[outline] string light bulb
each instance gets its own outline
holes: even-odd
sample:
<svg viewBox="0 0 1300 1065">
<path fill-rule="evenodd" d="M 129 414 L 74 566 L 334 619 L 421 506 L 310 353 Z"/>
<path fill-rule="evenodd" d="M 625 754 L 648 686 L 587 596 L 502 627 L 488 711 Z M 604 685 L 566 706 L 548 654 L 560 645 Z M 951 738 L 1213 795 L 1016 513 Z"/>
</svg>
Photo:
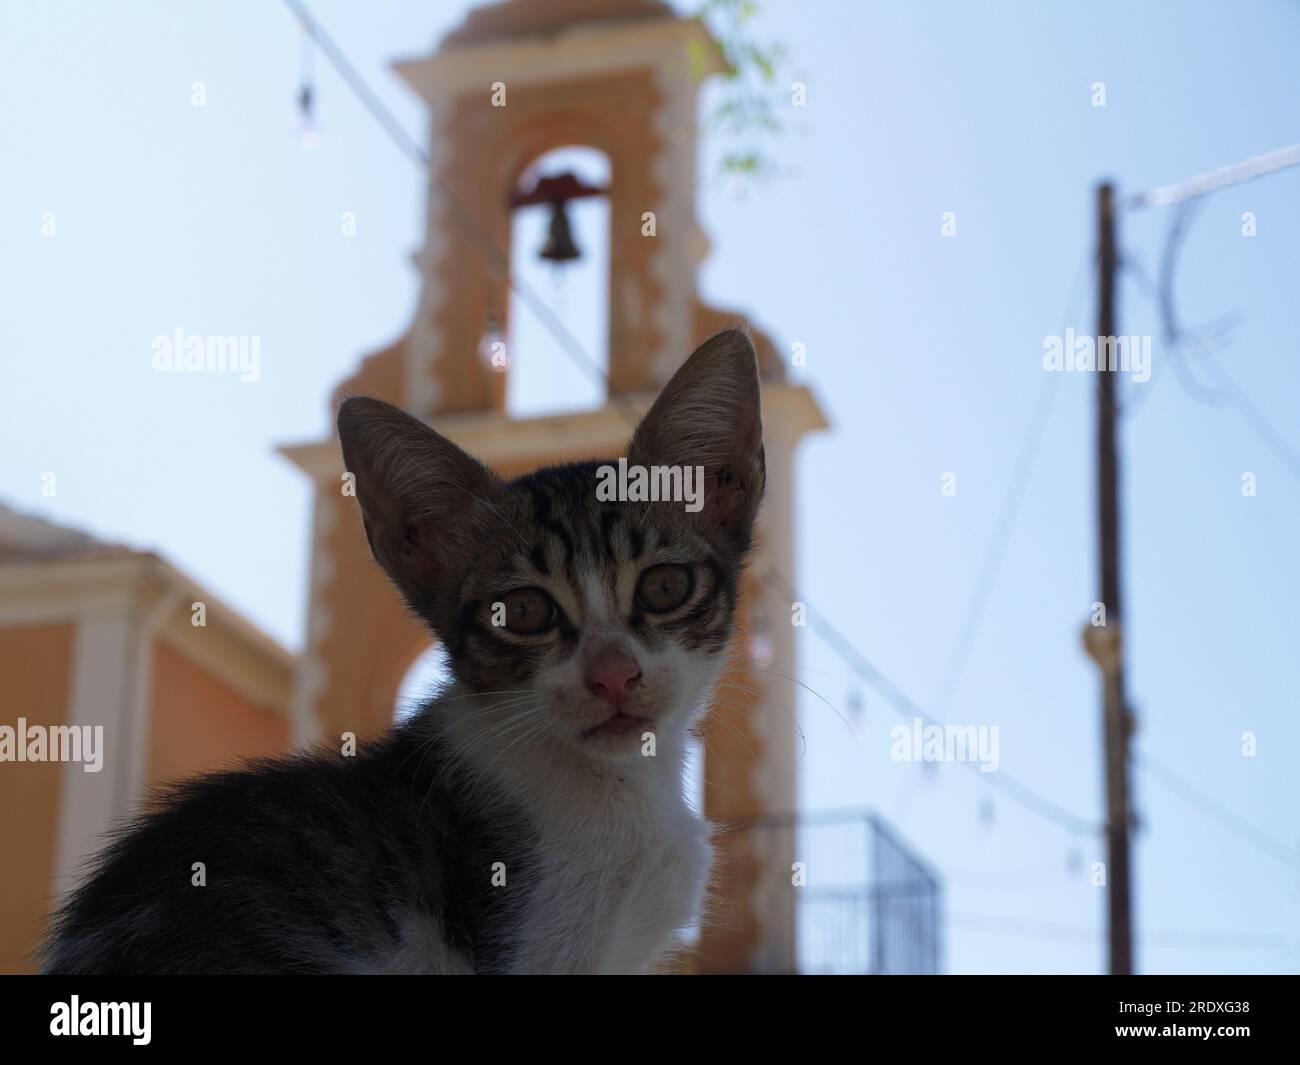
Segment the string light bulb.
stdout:
<svg viewBox="0 0 1300 1065">
<path fill-rule="evenodd" d="M 850 715 L 853 720 L 860 720 L 862 716 L 864 707 L 864 702 L 860 690 L 855 687 L 850 690 L 847 697 L 847 707 Z"/>
<path fill-rule="evenodd" d="M 309 26 L 305 20 L 302 24 L 303 31 L 300 84 L 296 100 L 298 117 L 297 134 L 300 144 L 308 150 L 314 150 L 320 146 L 320 135 L 315 120 L 314 106 L 315 102 L 314 77 L 314 46 Z"/>
<path fill-rule="evenodd" d="M 506 339 L 502 332 L 498 315 L 493 311 L 489 311 L 486 317 L 484 328 L 477 347 L 477 356 L 484 366 L 496 372 L 505 372 L 509 367 Z"/>
<path fill-rule="evenodd" d="M 774 660 L 775 656 L 773 643 L 769 631 L 765 614 L 759 614 L 753 620 L 748 638 L 748 651 L 751 661 L 761 669 L 769 668 Z"/>
</svg>

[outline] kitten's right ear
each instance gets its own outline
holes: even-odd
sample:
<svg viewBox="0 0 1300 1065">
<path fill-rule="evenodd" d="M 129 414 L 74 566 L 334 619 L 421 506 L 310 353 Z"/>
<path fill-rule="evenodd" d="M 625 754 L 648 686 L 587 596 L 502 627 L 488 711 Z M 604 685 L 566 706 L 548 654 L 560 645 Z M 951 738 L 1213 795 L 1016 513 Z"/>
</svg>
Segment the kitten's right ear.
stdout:
<svg viewBox="0 0 1300 1065">
<path fill-rule="evenodd" d="M 338 430 L 346 468 L 353 476 L 366 534 L 373 555 L 415 611 L 433 623 L 437 612 L 434 598 L 440 589 L 456 586 L 455 574 L 467 565 L 485 509 L 477 504 L 496 494 L 501 482 L 476 460 L 422 422 L 386 402 L 368 397 L 347 398 L 338 411 Z"/>
</svg>

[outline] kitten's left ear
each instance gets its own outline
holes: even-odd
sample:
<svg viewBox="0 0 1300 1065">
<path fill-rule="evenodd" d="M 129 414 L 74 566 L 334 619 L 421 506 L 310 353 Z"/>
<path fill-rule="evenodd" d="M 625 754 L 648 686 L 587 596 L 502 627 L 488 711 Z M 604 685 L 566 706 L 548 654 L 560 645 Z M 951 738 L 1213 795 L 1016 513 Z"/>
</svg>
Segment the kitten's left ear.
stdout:
<svg viewBox="0 0 1300 1065">
<path fill-rule="evenodd" d="M 765 462 L 762 433 L 760 389 L 755 348 L 746 332 L 734 329 L 717 334 L 698 348 L 675 373 L 637 429 L 629 446 L 629 462 L 646 466 L 698 466 L 704 469 L 704 506 L 700 517 L 721 531 L 739 554 L 749 549 L 757 509 L 765 487 Z"/>
</svg>

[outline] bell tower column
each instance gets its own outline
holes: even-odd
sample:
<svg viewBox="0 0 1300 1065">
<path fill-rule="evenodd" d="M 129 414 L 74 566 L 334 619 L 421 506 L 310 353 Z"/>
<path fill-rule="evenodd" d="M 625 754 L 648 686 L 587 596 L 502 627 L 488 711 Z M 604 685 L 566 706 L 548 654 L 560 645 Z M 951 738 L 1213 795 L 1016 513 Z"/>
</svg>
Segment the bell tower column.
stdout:
<svg viewBox="0 0 1300 1065">
<path fill-rule="evenodd" d="M 707 245 L 696 223 L 696 96 L 700 81 L 721 67 L 704 24 L 680 17 L 661 0 L 508 0 L 474 9 L 431 55 L 397 63 L 396 70 L 429 107 L 430 157 L 424 242 L 416 258 L 422 288 L 414 320 L 403 336 L 367 358 L 334 395 L 367 394 L 386 399 L 423 418 L 503 474 L 516 474 L 550 463 L 623 454 L 635 418 L 699 342 L 744 318 L 700 303 L 695 271 Z M 511 419 L 504 410 L 506 372 L 480 357 L 480 342 L 490 323 L 507 330 L 512 203 L 520 202 L 520 178 L 539 156 L 566 145 L 595 148 L 609 159 L 609 214 L 608 403 L 596 410 L 543 418 Z M 742 593 L 735 659 L 706 723 L 705 815 L 718 823 L 791 813 L 795 803 L 795 709 L 793 645 L 788 603 L 775 602 L 764 578 L 772 566 L 789 576 L 793 568 L 793 449 L 803 433 L 826 425 L 809 391 L 783 382 L 782 363 L 768 338 L 753 329 L 763 377 L 768 484 L 757 550 Z M 313 478 L 316 493 L 308 634 L 296 690 L 295 723 L 300 740 L 376 730 L 391 723 L 396 685 L 431 637 L 413 622 L 368 556 L 355 499 L 346 492 L 337 442 L 332 438 L 283 450 Z M 742 842 L 721 844 L 716 870 L 720 897 L 702 931 L 693 966 L 697 971 L 789 970 L 794 956 L 793 836 L 749 833 Z M 752 653 L 759 644 L 770 648 L 771 670 Z"/>
</svg>

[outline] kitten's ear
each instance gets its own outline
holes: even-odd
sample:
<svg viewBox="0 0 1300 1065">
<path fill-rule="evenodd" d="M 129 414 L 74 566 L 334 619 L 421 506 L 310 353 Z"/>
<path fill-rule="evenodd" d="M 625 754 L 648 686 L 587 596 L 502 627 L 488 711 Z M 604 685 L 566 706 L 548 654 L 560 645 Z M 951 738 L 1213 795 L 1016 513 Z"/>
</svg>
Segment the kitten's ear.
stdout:
<svg viewBox="0 0 1300 1065">
<path fill-rule="evenodd" d="M 676 372 L 635 432 L 629 448 L 629 461 L 640 465 L 701 466 L 704 470 L 704 507 L 699 516 L 721 530 L 738 553 L 750 547 L 754 520 L 765 486 L 765 464 L 762 433 L 760 389 L 756 353 L 748 334 L 736 328 L 716 335 L 699 347 Z"/>
<path fill-rule="evenodd" d="M 472 556 L 476 526 L 482 523 L 501 482 L 471 456 L 420 421 L 388 403 L 368 397 L 347 398 L 338 411 L 338 429 L 346 468 L 355 478 L 355 487 L 371 552 L 416 612 L 434 625 L 439 591 L 456 585 L 455 573 L 462 573 Z"/>
</svg>

